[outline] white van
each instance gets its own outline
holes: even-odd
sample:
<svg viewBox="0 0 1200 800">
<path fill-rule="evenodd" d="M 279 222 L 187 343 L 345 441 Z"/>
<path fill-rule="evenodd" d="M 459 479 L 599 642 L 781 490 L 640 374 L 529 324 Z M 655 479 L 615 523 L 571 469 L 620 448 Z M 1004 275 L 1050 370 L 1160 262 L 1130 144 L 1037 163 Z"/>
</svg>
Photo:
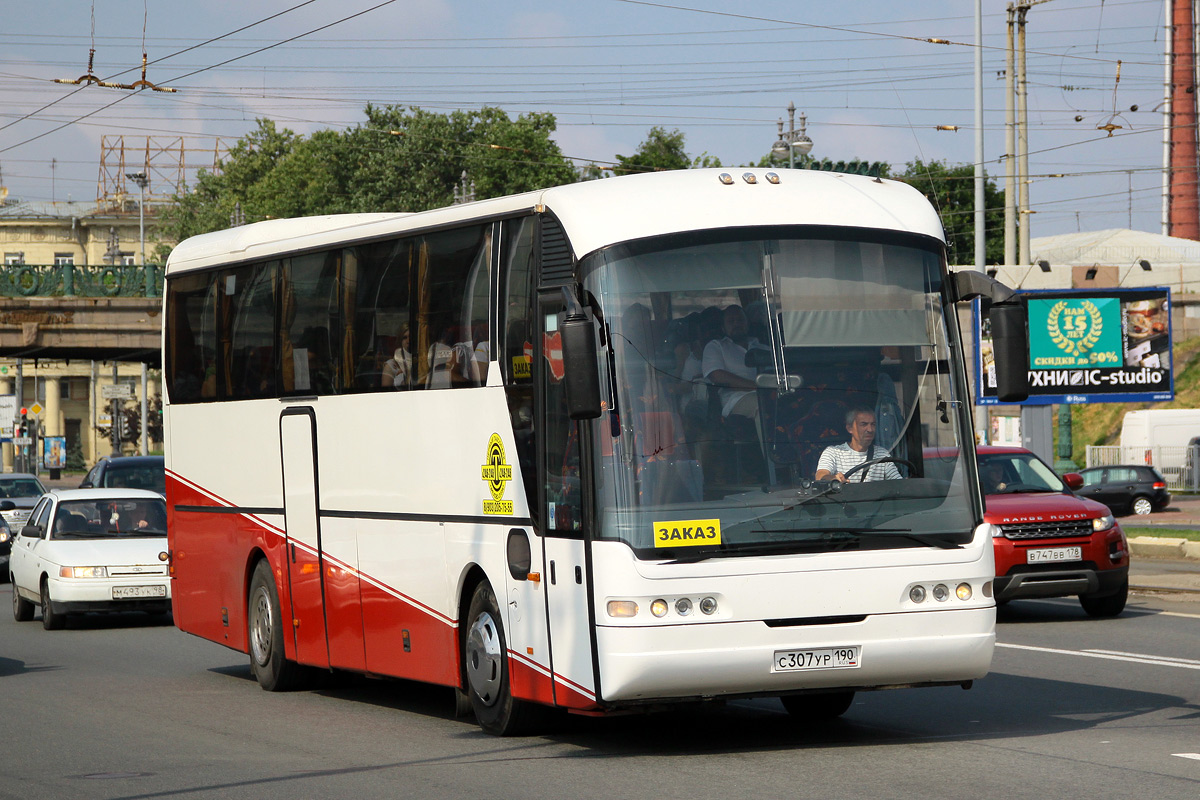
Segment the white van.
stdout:
<svg viewBox="0 0 1200 800">
<path fill-rule="evenodd" d="M 1120 439 L 1122 460 L 1131 463 L 1152 463 L 1165 473 L 1178 473 L 1186 464 L 1188 444 L 1196 437 L 1200 436 L 1200 409 L 1147 409 L 1127 412 L 1124 417 Z"/>
</svg>

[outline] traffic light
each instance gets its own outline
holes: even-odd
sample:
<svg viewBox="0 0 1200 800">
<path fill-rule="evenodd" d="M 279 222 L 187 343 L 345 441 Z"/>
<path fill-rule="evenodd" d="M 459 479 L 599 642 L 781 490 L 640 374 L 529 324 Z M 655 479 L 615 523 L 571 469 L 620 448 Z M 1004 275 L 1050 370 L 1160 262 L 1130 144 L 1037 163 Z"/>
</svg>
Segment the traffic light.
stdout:
<svg viewBox="0 0 1200 800">
<path fill-rule="evenodd" d="M 28 421 L 27 417 L 28 413 L 28 409 L 23 406 L 20 410 L 20 418 L 18 422 L 18 429 L 20 437 L 26 436 L 28 431 Z"/>
</svg>

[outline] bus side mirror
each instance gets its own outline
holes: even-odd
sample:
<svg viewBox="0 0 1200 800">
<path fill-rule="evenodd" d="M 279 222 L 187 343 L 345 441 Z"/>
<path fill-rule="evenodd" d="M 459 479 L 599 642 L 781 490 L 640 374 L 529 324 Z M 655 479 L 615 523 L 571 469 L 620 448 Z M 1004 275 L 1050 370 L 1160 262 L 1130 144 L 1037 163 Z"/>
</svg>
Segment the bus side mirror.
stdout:
<svg viewBox="0 0 1200 800">
<path fill-rule="evenodd" d="M 598 350 L 594 326 L 586 314 L 581 311 L 575 313 L 567 312 L 560 326 L 566 397 L 569 416 L 573 420 L 596 419 L 602 414 L 598 364 Z"/>
<path fill-rule="evenodd" d="M 1018 402 L 1027 399 L 1029 394 L 1027 313 L 1024 305 L 1019 301 L 992 304 L 989 312 L 997 381 L 997 397 L 1000 402 Z"/>
</svg>

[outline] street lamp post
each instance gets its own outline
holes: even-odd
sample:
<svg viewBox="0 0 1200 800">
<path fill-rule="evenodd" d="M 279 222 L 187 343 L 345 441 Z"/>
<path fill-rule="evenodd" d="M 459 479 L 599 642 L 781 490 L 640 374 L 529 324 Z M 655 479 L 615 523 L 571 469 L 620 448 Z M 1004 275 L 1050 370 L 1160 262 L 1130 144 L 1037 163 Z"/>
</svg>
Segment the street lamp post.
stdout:
<svg viewBox="0 0 1200 800">
<path fill-rule="evenodd" d="M 139 199 L 139 255 L 141 265 L 145 266 L 144 241 L 144 205 L 145 189 L 148 184 L 148 179 L 146 173 L 142 172 L 135 172 L 133 173 L 126 173 L 126 177 L 136 183 L 139 187 L 140 194 Z"/>
<path fill-rule="evenodd" d="M 789 168 L 795 168 L 795 152 L 799 151 L 802 158 L 806 157 L 813 147 L 813 143 L 806 133 L 806 116 L 804 112 L 800 112 L 800 126 L 798 131 L 795 127 L 795 106 L 793 102 L 789 102 L 788 111 L 788 131 L 784 131 L 782 118 L 778 122 L 778 139 L 772 148 L 772 152 L 781 156 L 786 152 L 788 154 Z"/>
</svg>

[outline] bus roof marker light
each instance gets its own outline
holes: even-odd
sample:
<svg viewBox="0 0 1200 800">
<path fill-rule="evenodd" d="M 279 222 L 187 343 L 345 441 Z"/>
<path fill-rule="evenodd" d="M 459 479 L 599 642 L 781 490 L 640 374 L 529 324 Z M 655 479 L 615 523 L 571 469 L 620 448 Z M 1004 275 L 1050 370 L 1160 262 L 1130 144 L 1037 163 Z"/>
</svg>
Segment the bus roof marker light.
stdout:
<svg viewBox="0 0 1200 800">
<path fill-rule="evenodd" d="M 775 185 L 780 183 L 780 177 L 777 173 L 773 172 L 768 172 L 765 176 L 766 180 L 771 184 Z"/>
<path fill-rule="evenodd" d="M 743 173 L 742 177 L 745 182 L 752 185 L 757 183 L 757 178 L 754 173 L 748 172 Z"/>
<path fill-rule="evenodd" d="M 721 183 L 725 185 L 731 185 L 735 182 L 733 178 L 729 173 L 722 172 L 718 177 Z"/>
</svg>

